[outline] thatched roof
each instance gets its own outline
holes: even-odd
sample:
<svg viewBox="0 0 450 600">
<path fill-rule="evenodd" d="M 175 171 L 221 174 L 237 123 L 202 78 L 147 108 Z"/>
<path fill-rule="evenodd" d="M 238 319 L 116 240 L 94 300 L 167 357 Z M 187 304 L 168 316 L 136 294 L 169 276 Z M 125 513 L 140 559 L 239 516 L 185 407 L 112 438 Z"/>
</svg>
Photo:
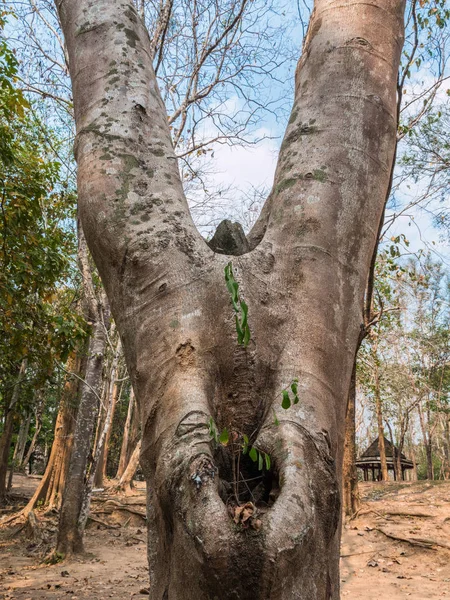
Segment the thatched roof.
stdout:
<svg viewBox="0 0 450 600">
<path fill-rule="evenodd" d="M 376 463 L 380 462 L 379 438 L 376 438 L 359 458 L 356 463 L 358 467 L 369 463 Z M 394 448 L 397 450 L 395 446 L 385 437 L 384 439 L 386 456 L 388 463 L 392 463 L 394 460 Z M 413 466 L 413 463 L 401 452 L 401 463 L 408 468 Z"/>
</svg>

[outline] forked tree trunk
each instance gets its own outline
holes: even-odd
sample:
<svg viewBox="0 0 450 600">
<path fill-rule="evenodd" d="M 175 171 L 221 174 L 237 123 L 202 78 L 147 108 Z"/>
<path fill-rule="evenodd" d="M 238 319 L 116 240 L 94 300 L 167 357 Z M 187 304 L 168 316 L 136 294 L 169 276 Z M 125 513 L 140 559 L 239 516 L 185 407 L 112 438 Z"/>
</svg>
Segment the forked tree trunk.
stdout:
<svg viewBox="0 0 450 600">
<path fill-rule="evenodd" d="M 358 487 L 358 477 L 356 465 L 356 429 L 355 425 L 356 411 L 356 359 L 353 368 L 349 392 L 347 409 L 346 414 L 343 468 L 343 498 L 344 512 L 346 516 L 351 516 L 356 513 L 360 505 Z"/>
<path fill-rule="evenodd" d="M 76 148 L 80 214 L 88 243 L 110 299 L 140 411 L 143 431 L 141 461 L 149 489 L 148 503 L 150 594 L 153 600 L 232 600 L 339 599 L 339 501 L 346 403 L 360 327 L 361 305 L 390 175 L 396 135 L 396 79 L 403 37 L 403 2 L 397 0 L 351 1 L 317 0 L 297 70 L 294 107 L 280 153 L 274 188 L 249 239 L 250 251 L 239 257 L 221 256 L 208 247 L 193 224 L 184 195 L 163 104 L 152 69 L 149 35 L 130 0 L 56 0 L 69 53 L 77 131 Z M 221 430 L 248 435 L 253 446 L 271 455 L 270 471 L 264 476 L 266 504 L 251 532 L 231 519 L 226 494 L 232 478 L 228 448 L 216 449 L 207 427 L 211 416 Z M 232 257 L 240 296 L 248 304 L 251 341 L 246 348 L 237 345 L 235 319 L 223 272 Z M 300 402 L 285 411 L 281 406 L 282 392 L 298 377 Z M 244 476 L 253 467 L 242 457 Z"/>
</svg>

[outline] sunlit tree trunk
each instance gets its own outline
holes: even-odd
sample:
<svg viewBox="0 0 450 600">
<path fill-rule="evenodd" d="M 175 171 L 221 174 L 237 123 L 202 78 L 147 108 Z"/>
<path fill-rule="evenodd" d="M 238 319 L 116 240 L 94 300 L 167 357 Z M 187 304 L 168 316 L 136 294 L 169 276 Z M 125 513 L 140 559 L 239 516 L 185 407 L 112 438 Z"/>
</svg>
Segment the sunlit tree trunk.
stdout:
<svg viewBox="0 0 450 600">
<path fill-rule="evenodd" d="M 116 487 L 118 491 L 121 491 L 127 494 L 131 492 L 131 489 L 133 478 L 139 465 L 140 452 L 141 448 L 141 441 L 139 441 L 136 446 L 132 454 L 124 472 L 119 481 Z"/>
<path fill-rule="evenodd" d="M 403 36 L 403 1 L 379 0 L 373 2 L 317 0 L 296 75 L 294 107 L 280 153 L 273 189 L 249 240 L 247 254 L 229 257 L 213 251 L 201 238 L 190 216 L 171 142 L 166 113 L 154 77 L 148 33 L 132 3 L 127 0 L 56 0 L 68 49 L 77 129 L 78 197 L 84 231 L 107 292 L 121 338 L 142 421 L 141 463 L 148 485 L 150 596 L 155 600 L 195 599 L 286 600 L 296 597 L 308 600 L 338 599 L 340 488 L 346 404 L 360 327 L 361 307 L 389 180 L 396 135 L 396 81 Z M 249 436 L 252 445 L 271 456 L 265 491 L 275 502 L 260 513 L 252 533 L 231 520 L 226 494 L 232 477 L 233 458 L 227 449 L 217 450 L 208 432 L 211 416 L 218 428 Z M 224 268 L 232 259 L 241 295 L 249 308 L 251 340 L 246 348 L 237 344 L 234 314 L 224 279 Z M 298 377 L 300 402 L 286 411 L 281 407 L 282 393 Z"/>
<path fill-rule="evenodd" d="M 32 497 L 22 513 L 26 516 L 40 503 L 47 508 L 60 508 L 64 486 L 68 469 L 76 420 L 77 402 L 77 397 L 79 386 L 79 381 L 82 371 L 82 356 L 74 350 L 68 358 L 66 365 L 67 373 L 61 397 L 54 433 L 54 439 L 44 474 Z"/>
<path fill-rule="evenodd" d="M 383 421 L 382 401 L 381 400 L 380 392 L 379 369 L 377 361 L 375 359 L 374 386 L 374 396 L 378 430 L 379 450 L 381 469 L 381 473 L 382 481 L 389 481 L 385 445 L 385 435 Z"/>
<path fill-rule="evenodd" d="M 135 404 L 135 398 L 133 390 L 131 390 L 127 412 L 127 415 L 124 427 L 124 431 L 122 441 L 118 467 L 116 478 L 120 480 L 124 472 L 130 457 L 130 453 L 129 449 L 130 445 L 133 414 L 136 415 Z"/>
<path fill-rule="evenodd" d="M 343 466 L 343 499 L 344 511 L 347 516 L 355 514 L 359 508 L 358 476 L 356 465 L 356 431 L 355 424 L 356 402 L 356 360 L 353 368 L 349 392 L 346 417 Z"/>
<path fill-rule="evenodd" d="M 41 430 L 42 424 L 42 416 L 43 406 L 41 402 L 35 410 L 35 430 L 29 447 L 27 453 L 23 459 L 20 466 L 25 472 L 30 460 L 30 459 L 35 447 Z"/>
</svg>

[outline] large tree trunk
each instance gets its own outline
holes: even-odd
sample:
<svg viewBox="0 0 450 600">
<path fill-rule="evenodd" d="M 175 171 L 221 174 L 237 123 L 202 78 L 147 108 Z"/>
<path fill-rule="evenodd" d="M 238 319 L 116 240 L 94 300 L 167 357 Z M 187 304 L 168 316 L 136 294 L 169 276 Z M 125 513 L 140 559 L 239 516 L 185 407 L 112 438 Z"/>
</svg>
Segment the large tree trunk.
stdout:
<svg viewBox="0 0 450 600">
<path fill-rule="evenodd" d="M 84 231 L 106 289 L 122 341 L 144 428 L 140 461 L 148 483 L 150 594 L 154 600 L 196 599 L 289 600 L 294 597 L 316 600 L 339 598 L 339 500 L 346 403 L 359 331 L 363 296 L 389 180 L 396 135 L 396 81 L 403 34 L 403 2 L 391 0 L 368 2 L 317 0 L 297 71 L 294 107 L 279 157 L 274 187 L 250 239 L 250 252 L 233 260 L 241 294 L 249 308 L 251 340 L 246 348 L 237 344 L 234 314 L 223 273 L 230 259 L 211 250 L 194 227 L 184 195 L 163 104 L 152 69 L 149 36 L 132 3 L 126 0 L 56 0 L 69 53 L 77 130 L 78 194 Z M 219 429 L 249 436 L 252 445 L 271 456 L 270 470 L 264 477 L 264 507 L 250 532 L 230 518 L 241 510 L 226 505 L 234 458 L 228 448 L 216 448 L 207 428 L 211 416 Z M 285 411 L 281 406 L 282 392 L 298 377 L 300 402 Z M 241 469 L 246 480 L 255 467 L 242 455 Z"/>
<path fill-rule="evenodd" d="M 343 467 L 343 503 L 345 515 L 350 516 L 356 513 L 359 508 L 358 476 L 356 465 L 356 429 L 355 425 L 356 409 L 356 359 L 353 368 L 349 392 L 346 415 L 344 448 Z"/>
</svg>

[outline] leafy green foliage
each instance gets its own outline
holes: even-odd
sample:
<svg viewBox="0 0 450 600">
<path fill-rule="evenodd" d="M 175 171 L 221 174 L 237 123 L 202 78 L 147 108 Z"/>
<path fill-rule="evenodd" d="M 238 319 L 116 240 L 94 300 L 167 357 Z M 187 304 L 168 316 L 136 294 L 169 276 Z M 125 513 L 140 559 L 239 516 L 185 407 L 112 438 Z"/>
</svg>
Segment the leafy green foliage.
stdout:
<svg viewBox="0 0 450 600">
<path fill-rule="evenodd" d="M 286 389 L 282 390 L 282 402 L 281 404 L 282 408 L 286 410 L 290 408 L 291 406 L 299 403 L 298 390 L 298 378 L 294 378 L 290 386 L 290 390 Z M 292 394 L 292 399 L 291 397 Z"/>
<path fill-rule="evenodd" d="M 248 322 L 248 307 L 246 303 L 239 298 L 239 285 L 234 276 L 231 261 L 225 266 L 225 279 L 228 290 L 230 294 L 233 307 L 235 313 L 236 330 L 237 332 L 238 344 L 247 347 L 251 338 L 251 334 Z"/>
<path fill-rule="evenodd" d="M 0 273 L 0 380 L 5 385 L 0 387 L 0 400 L 8 395 L 22 359 L 26 358 L 28 366 L 27 378 L 32 377 L 38 387 L 54 375 L 55 360 L 64 361 L 70 352 L 84 336 L 86 327 L 84 321 L 77 312 L 77 293 L 74 287 L 75 273 L 76 236 L 73 229 L 75 205 L 75 195 L 60 180 L 60 163 L 50 158 L 58 142 L 47 128 L 38 120 L 29 104 L 16 84 L 17 61 L 3 39 L 0 43 L 0 263 L 2 267 Z M 5 21 L 1 15 L 0 25 Z"/>
</svg>

